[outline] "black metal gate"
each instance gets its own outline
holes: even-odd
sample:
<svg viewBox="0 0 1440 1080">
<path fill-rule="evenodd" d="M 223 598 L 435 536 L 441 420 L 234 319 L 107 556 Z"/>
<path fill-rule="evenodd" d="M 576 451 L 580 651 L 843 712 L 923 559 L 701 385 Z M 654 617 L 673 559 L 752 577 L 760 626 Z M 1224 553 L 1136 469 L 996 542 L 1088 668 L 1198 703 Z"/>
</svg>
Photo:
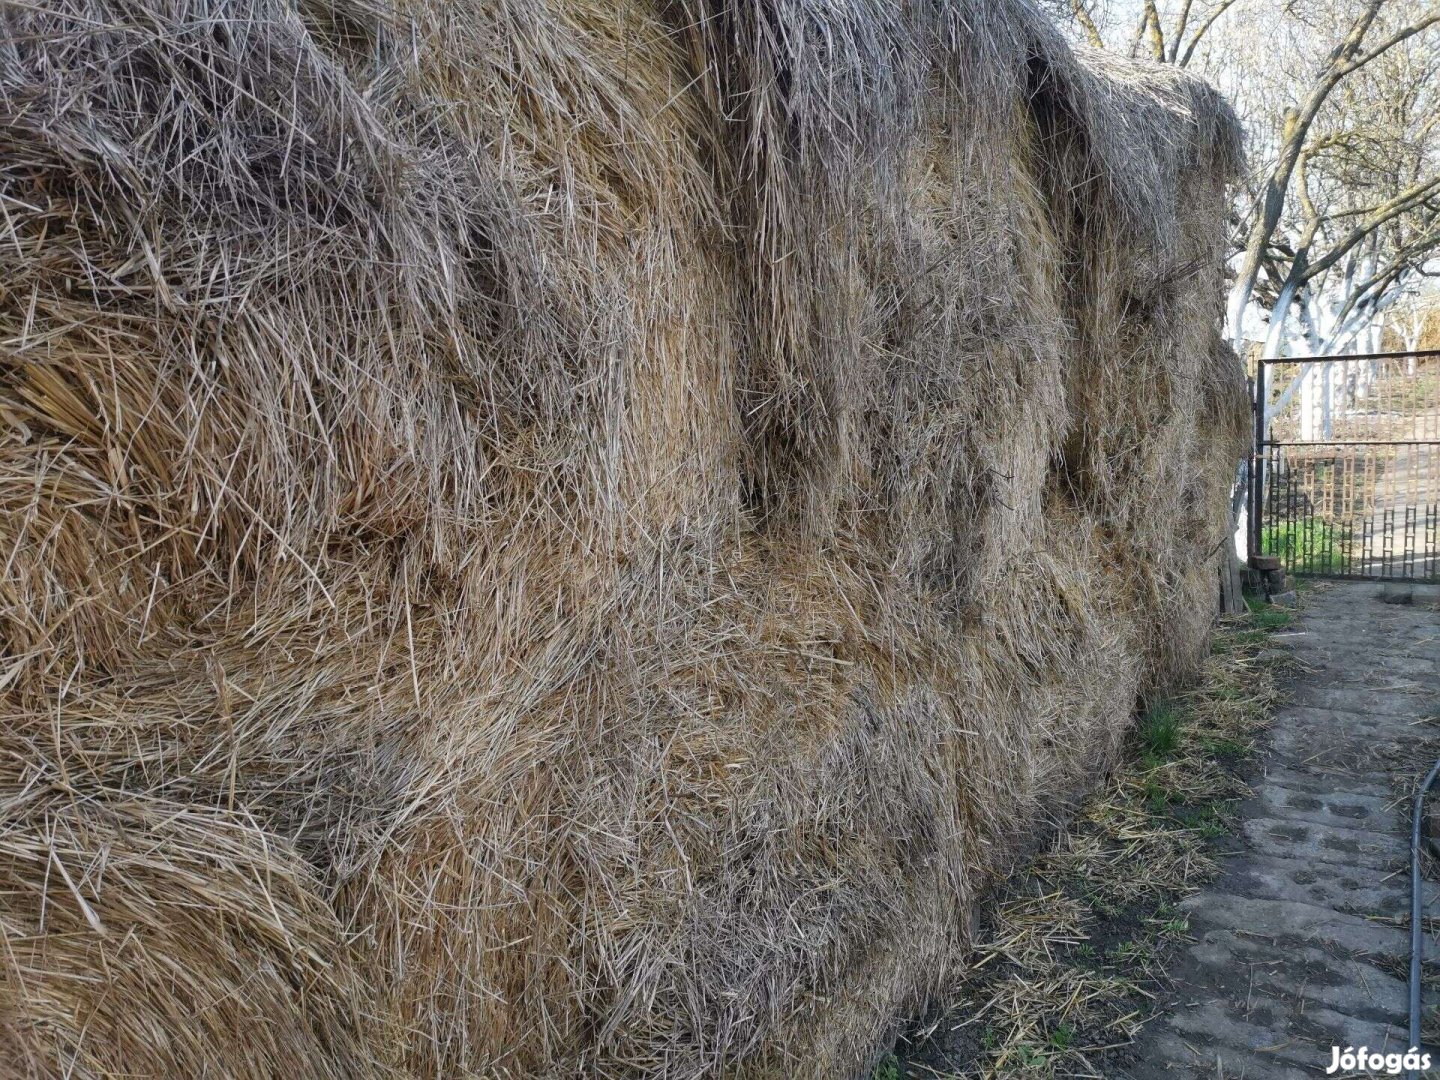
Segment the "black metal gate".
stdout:
<svg viewBox="0 0 1440 1080">
<path fill-rule="evenodd" d="M 1420 352 L 1261 360 L 1255 379 L 1255 450 L 1250 468 L 1249 545 L 1250 553 L 1278 556 L 1289 573 L 1322 577 L 1421 580 L 1440 580 L 1440 349 Z"/>
</svg>

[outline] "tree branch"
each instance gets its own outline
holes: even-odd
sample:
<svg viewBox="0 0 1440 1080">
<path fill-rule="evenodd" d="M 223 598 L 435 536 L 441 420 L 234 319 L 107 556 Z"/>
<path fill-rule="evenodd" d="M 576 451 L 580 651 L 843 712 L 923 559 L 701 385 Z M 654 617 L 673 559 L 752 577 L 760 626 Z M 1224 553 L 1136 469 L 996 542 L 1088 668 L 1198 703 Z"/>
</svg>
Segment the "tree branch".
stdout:
<svg viewBox="0 0 1440 1080">
<path fill-rule="evenodd" d="M 1194 54 L 1196 48 L 1220 16 L 1234 4 L 1236 0 L 1222 0 L 1201 25 L 1180 59 L 1177 65 L 1183 68 L 1188 66 Z M 1178 51 L 1179 44 L 1178 35 L 1175 45 Z M 1187 2 L 1186 8 L 1187 12 L 1189 6 Z"/>
<path fill-rule="evenodd" d="M 1104 42 L 1098 28 L 1088 10 L 1084 0 L 1072 0 L 1072 9 L 1076 19 L 1086 36 L 1088 43 L 1095 48 L 1104 49 Z"/>
<path fill-rule="evenodd" d="M 1180 46 L 1184 37 L 1188 22 L 1193 0 L 1184 0 L 1181 9 L 1177 17 L 1175 30 L 1172 35 L 1167 58 L 1172 64 L 1176 61 Z"/>
<path fill-rule="evenodd" d="M 1370 217 L 1353 228 L 1334 245 L 1330 251 L 1312 263 L 1305 276 L 1306 282 L 1323 273 L 1336 263 L 1355 247 L 1372 235 L 1384 225 L 1411 210 L 1426 204 L 1430 197 L 1440 193 L 1440 177 L 1435 177 L 1413 186 L 1382 205 Z"/>
<path fill-rule="evenodd" d="M 1341 76 L 1346 75 L 1368 64 L 1394 46 L 1434 25 L 1440 24 L 1440 12 L 1422 19 L 1416 23 L 1401 29 L 1370 52 L 1347 63 L 1340 71 Z"/>
</svg>

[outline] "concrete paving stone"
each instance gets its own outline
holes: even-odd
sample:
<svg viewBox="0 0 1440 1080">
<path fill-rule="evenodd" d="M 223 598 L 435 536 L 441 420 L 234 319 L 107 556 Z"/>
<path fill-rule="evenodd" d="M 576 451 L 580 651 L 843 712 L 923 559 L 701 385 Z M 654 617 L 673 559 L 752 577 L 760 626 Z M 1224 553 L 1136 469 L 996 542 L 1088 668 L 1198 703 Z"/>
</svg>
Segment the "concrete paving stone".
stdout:
<svg viewBox="0 0 1440 1080">
<path fill-rule="evenodd" d="M 1313 655 L 1320 654 L 1333 663 L 1349 658 L 1362 664 L 1371 657 L 1380 658 L 1395 656 L 1425 660 L 1440 658 L 1440 633 L 1421 632 L 1410 635 L 1399 635 L 1388 633 L 1360 636 L 1301 633 L 1289 635 L 1276 644 L 1286 647 L 1291 654 L 1308 662 Z"/>
<path fill-rule="evenodd" d="M 1342 1009 L 1356 1017 L 1388 1024 L 1408 1013 L 1408 990 L 1405 982 L 1370 964 L 1314 947 L 1276 947 L 1228 930 L 1209 930 L 1189 951 L 1199 965 L 1242 972 L 1247 1000 L 1254 1000 L 1257 988 L 1267 996 L 1289 1001 L 1304 1011 L 1307 1003 Z"/>
<path fill-rule="evenodd" d="M 1242 834 L 1256 853 L 1311 861 L 1328 873 L 1345 872 L 1361 879 L 1385 875 L 1408 863 L 1408 844 L 1400 837 L 1371 831 L 1331 827 L 1306 821 L 1255 817 L 1243 822 Z"/>
<path fill-rule="evenodd" d="M 1354 795 L 1388 800 L 1394 804 L 1393 788 L 1387 774 L 1370 774 L 1336 770 L 1294 769 L 1279 761 L 1270 761 L 1263 767 L 1262 774 L 1255 786 L 1258 790 L 1272 784 L 1288 791 L 1327 795 Z"/>
<path fill-rule="evenodd" d="M 1158 1031 L 1148 1041 L 1155 1052 L 1152 1058 L 1130 1066 L 1119 1075 L 1130 1080 L 1261 1080 L 1312 1080 L 1322 1073 L 1318 1070 L 1304 1070 L 1277 1059 L 1273 1055 L 1251 1054 L 1228 1045 L 1217 1045 L 1208 1039 L 1185 1036 L 1167 1029 Z"/>
<path fill-rule="evenodd" d="M 1333 730 L 1292 728 L 1272 735 L 1272 752 L 1288 764 L 1299 767 L 1369 773 L 1388 771 L 1396 761 L 1404 760 L 1413 747 L 1402 731 L 1379 738 L 1372 733 L 1345 734 Z"/>
<path fill-rule="evenodd" d="M 1414 603 L 1418 605 L 1435 605 L 1440 604 L 1440 584 L 1417 583 L 1412 586 L 1412 598 Z"/>
<path fill-rule="evenodd" d="M 1280 900 L 1207 892 L 1181 902 L 1193 925 L 1219 927 L 1250 935 L 1261 940 L 1304 944 L 1315 943 L 1333 946 L 1357 957 L 1383 957 L 1408 961 L 1410 944 L 1408 932 L 1395 925 L 1296 900 Z M 1426 956 L 1440 959 L 1440 951 L 1431 942 Z"/>
<path fill-rule="evenodd" d="M 1301 681 L 1292 692 L 1292 702 L 1299 706 L 1356 712 L 1368 715 L 1384 715 L 1418 719 L 1434 715 L 1440 706 L 1435 699 L 1434 690 L 1417 683 L 1408 683 L 1405 687 L 1387 689 L 1383 684 L 1369 689 L 1323 685 Z M 1432 670 L 1431 680 L 1436 676 Z"/>
<path fill-rule="evenodd" d="M 1175 1011 L 1170 1024 L 1181 1037 L 1204 1038 L 1215 1032 L 1226 1032 L 1224 1046 L 1256 1058 L 1305 1068 L 1322 1067 L 1330 1060 L 1329 1032 L 1318 1032 L 1292 1024 L 1290 1017 L 1279 1014 L 1273 1007 L 1266 1009 L 1264 1016 L 1256 1016 L 1253 1001 L 1250 1006 L 1252 1020 L 1247 1020 L 1242 1011 L 1223 1001 L 1198 1001 Z"/>
<path fill-rule="evenodd" d="M 1361 830 L 1391 832 L 1393 809 L 1388 798 L 1381 796 L 1329 791 L 1300 791 L 1287 788 L 1272 777 L 1268 783 L 1260 787 L 1252 800 L 1248 800 L 1244 809 L 1274 817 Z"/>
<path fill-rule="evenodd" d="M 1237 895 L 1260 899 L 1294 899 L 1350 914 L 1366 913 L 1389 918 L 1408 915 L 1410 900 L 1409 876 L 1402 867 L 1388 874 L 1379 874 L 1359 869 L 1320 865 L 1309 859 L 1251 854 L 1226 867 L 1217 885 Z M 1426 884 L 1423 894 L 1429 902 L 1440 904 L 1440 885 Z"/>
<path fill-rule="evenodd" d="M 1428 658 L 1403 655 L 1400 651 L 1405 645 L 1396 642 L 1393 652 L 1376 648 L 1360 653 L 1331 652 L 1324 657 L 1311 653 L 1311 677 L 1323 677 L 1334 684 L 1343 685 L 1355 684 L 1368 685 L 1387 679 L 1424 679 L 1433 673 L 1434 661 Z"/>
<path fill-rule="evenodd" d="M 1336 710 L 1314 708 L 1296 705 L 1285 710 L 1284 725 L 1271 730 L 1271 746 L 1286 745 L 1289 740 L 1313 738 L 1322 741 L 1332 741 L 1337 738 L 1349 738 L 1381 742 L 1409 741 L 1414 731 L 1431 726 L 1423 720 Z"/>
<path fill-rule="evenodd" d="M 1285 707 L 1278 719 L 1283 720 L 1280 730 L 1293 729 L 1304 731 L 1316 729 L 1333 730 L 1339 732 L 1371 733 L 1383 736 L 1405 736 L 1413 729 L 1422 728 L 1436 720 L 1420 706 L 1414 716 L 1402 716 L 1387 712 L 1317 707 L 1298 702 Z"/>
<path fill-rule="evenodd" d="M 1306 1019 L 1320 1028 L 1323 1033 L 1331 1037 L 1331 1041 L 1320 1047 L 1323 1059 L 1328 1065 L 1331 1045 L 1365 1047 L 1371 1051 L 1403 1053 L 1408 1047 L 1407 1031 L 1408 1011 L 1398 1015 L 1394 1023 L 1378 1023 L 1361 1019 L 1333 1009 L 1322 1007 L 1307 1011 Z"/>
</svg>

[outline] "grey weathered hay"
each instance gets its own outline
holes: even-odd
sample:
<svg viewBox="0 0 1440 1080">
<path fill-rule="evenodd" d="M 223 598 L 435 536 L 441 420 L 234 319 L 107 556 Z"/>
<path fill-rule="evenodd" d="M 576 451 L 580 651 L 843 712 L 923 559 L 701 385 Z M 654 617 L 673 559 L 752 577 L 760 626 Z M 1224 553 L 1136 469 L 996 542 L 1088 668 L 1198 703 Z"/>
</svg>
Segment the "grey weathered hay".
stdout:
<svg viewBox="0 0 1440 1080">
<path fill-rule="evenodd" d="M 963 959 L 973 905 L 1033 824 L 1104 767 L 1138 698 L 1178 679 L 1203 654 L 1243 413 L 1238 369 L 1217 338 L 1223 191 L 1238 162 L 1237 126 L 1213 90 L 1186 76 L 1073 53 L 1025 0 L 506 0 L 400 0 L 0 0 L 0 649 L 0 1074 L 86 1077 L 841 1076 L 859 1071 L 897 1014 L 937 991 Z"/>
</svg>

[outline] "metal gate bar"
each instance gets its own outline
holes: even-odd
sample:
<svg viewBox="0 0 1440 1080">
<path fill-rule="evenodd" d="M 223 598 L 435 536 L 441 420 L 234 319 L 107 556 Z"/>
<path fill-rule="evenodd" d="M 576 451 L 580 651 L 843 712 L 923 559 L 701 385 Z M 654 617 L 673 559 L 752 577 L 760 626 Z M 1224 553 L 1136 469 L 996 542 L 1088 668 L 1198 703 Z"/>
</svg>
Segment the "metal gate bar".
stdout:
<svg viewBox="0 0 1440 1080">
<path fill-rule="evenodd" d="M 1279 556 L 1287 572 L 1303 576 L 1372 579 L 1440 580 L 1440 349 L 1414 352 L 1277 358 L 1259 361 L 1254 382 L 1254 447 L 1250 464 L 1249 547 L 1251 553 Z"/>
</svg>

